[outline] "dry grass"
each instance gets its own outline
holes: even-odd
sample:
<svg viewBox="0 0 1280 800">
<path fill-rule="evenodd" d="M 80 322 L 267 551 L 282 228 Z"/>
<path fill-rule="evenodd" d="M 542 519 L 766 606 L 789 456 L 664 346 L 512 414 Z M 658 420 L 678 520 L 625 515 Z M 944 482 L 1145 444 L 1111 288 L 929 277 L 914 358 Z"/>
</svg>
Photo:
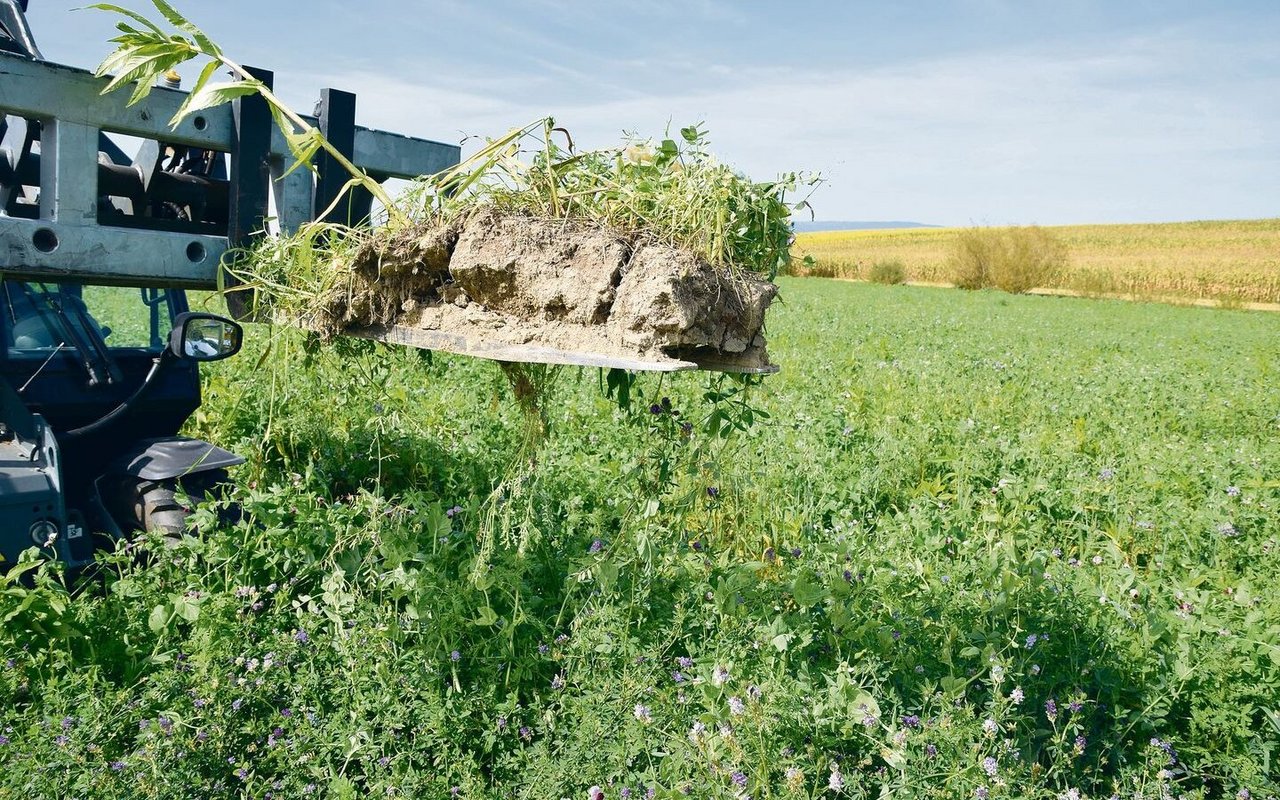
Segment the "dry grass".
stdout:
<svg viewBox="0 0 1280 800">
<path fill-rule="evenodd" d="M 1066 245 L 1069 253 L 1067 264 L 1050 287 L 1090 295 L 1114 294 L 1147 298 L 1173 298 L 1214 300 L 1227 305 L 1249 303 L 1280 303 L 1280 218 L 1263 220 L 1121 225 L 1058 226 L 1046 229 Z M 916 229 L 800 233 L 794 249 L 796 270 L 800 274 L 869 280 L 871 267 L 879 262 L 897 260 L 905 265 L 907 282 L 955 283 L 949 259 L 964 228 L 928 228 Z M 811 268 L 801 265 L 804 255 L 814 259 Z"/>
</svg>

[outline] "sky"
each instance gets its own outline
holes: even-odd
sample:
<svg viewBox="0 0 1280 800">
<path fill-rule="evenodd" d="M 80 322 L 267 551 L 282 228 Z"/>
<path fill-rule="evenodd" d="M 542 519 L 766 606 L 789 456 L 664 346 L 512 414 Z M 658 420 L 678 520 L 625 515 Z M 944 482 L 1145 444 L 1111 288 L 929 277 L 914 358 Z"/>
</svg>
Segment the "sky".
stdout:
<svg viewBox="0 0 1280 800">
<path fill-rule="evenodd" d="M 651 138 L 702 121 L 718 157 L 759 181 L 797 170 L 820 173 L 825 181 L 811 199 L 818 220 L 908 220 L 941 225 L 1058 224 L 1278 217 L 1280 207 L 1280 0 L 916 0 L 908 3 L 727 0 L 641 0 L 628 3 L 566 0 L 170 0 L 240 62 L 275 70 L 277 93 L 301 110 L 309 110 L 325 86 L 357 93 L 357 121 L 366 126 L 467 146 L 548 114 L 571 131 L 579 147 L 615 146 L 627 131 Z M 100 11 L 74 11 L 83 1 L 32 0 L 28 16 L 37 42 L 48 60 L 91 69 L 107 52 L 113 19 Z M 155 16 L 146 0 L 115 1 Z"/>
</svg>

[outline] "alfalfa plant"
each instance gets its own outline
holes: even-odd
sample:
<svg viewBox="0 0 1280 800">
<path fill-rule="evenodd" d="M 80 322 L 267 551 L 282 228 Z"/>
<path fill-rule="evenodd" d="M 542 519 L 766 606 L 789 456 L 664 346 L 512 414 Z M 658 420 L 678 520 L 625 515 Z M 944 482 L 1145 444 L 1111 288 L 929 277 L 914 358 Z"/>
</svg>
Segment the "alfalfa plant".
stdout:
<svg viewBox="0 0 1280 800">
<path fill-rule="evenodd" d="M 1023 293 L 1035 288 L 1053 285 L 1067 265 L 1068 249 L 1055 235 L 1037 226 L 1002 228 L 971 228 L 959 233 L 948 261 L 955 285 L 965 289 L 997 288 L 1012 293 Z"/>
</svg>

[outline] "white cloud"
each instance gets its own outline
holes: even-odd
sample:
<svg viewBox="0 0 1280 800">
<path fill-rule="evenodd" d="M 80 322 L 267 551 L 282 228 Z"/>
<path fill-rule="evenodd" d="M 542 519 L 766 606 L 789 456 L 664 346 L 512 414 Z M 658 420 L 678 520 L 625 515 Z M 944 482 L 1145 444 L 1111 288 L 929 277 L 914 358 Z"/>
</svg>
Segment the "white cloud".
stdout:
<svg viewBox="0 0 1280 800">
<path fill-rule="evenodd" d="M 759 178 L 794 169 L 821 170 L 831 181 L 816 200 L 820 215 L 827 218 L 913 218 L 934 222 L 1040 222 L 1268 214 L 1264 184 L 1274 186 L 1276 159 L 1262 160 L 1275 138 L 1276 118 L 1258 98 L 1277 95 L 1280 82 L 1272 77 L 1245 86 L 1222 80 L 1193 84 L 1186 80 L 1189 44 L 1180 41 L 1139 39 L 1114 44 L 1109 49 L 966 55 L 861 73 L 759 68 L 737 71 L 732 80 L 688 81 L 669 90 L 604 97 L 587 86 L 578 100 L 575 89 L 591 77 L 557 70 L 534 76 L 471 75 L 472 90 L 440 89 L 449 82 L 394 79 L 368 71 L 329 76 L 329 83 L 359 92 L 361 122 L 428 138 L 457 138 L 455 132 L 494 135 L 548 113 L 571 129 L 582 147 L 615 144 L 624 129 L 658 134 L 667 125 L 706 120 L 719 154 Z M 1202 198 L 1187 203 L 1188 182 Z"/>
</svg>

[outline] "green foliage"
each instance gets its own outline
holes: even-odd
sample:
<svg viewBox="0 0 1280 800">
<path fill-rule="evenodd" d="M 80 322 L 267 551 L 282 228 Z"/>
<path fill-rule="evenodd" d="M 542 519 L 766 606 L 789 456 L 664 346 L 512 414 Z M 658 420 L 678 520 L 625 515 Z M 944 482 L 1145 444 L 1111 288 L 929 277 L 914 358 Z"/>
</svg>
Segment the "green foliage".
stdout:
<svg viewBox="0 0 1280 800">
<path fill-rule="evenodd" d="M 868 272 L 868 279 L 873 282 L 888 285 L 896 285 L 904 282 L 906 273 L 904 264 L 899 260 L 882 260 L 873 264 Z"/>
<path fill-rule="evenodd" d="M 1022 293 L 1034 288 L 1051 286 L 1066 266 L 1068 253 L 1065 245 L 1045 229 L 1034 226 L 1003 228 L 970 228 L 957 235 L 950 258 L 953 282 L 962 289 L 998 288 L 1011 293 Z"/>
<path fill-rule="evenodd" d="M 660 798 L 973 797 L 982 786 L 990 797 L 1216 797 L 1279 792 L 1280 600 L 1270 588 L 1280 565 L 1276 358 L 1272 319 L 1246 313 L 792 280 L 774 329 L 783 372 L 762 384 L 725 377 L 599 375 L 566 370 L 551 386 L 537 476 L 510 517 L 540 530 L 524 550 L 497 548 L 478 577 L 484 506 L 527 432 L 510 383 L 481 363 L 357 343 L 313 349 L 296 333 L 251 331 L 250 352 L 207 370 L 204 405 L 191 429 L 251 457 L 237 477 L 245 521 L 220 529 L 203 509 L 202 534 L 172 549 L 157 541 L 104 558 L 99 581 L 69 593 L 55 570 L 26 560 L 0 590 L 0 795 L 100 797 L 382 796 L 583 797 L 591 785 Z"/>
<path fill-rule="evenodd" d="M 428 178 L 403 204 L 421 215 L 434 211 L 448 218 L 465 214 L 482 205 L 544 218 L 576 217 L 596 221 L 623 231 L 640 233 L 694 251 L 712 264 L 775 276 L 788 265 L 792 214 L 808 207 L 807 198 L 789 202 L 787 194 L 817 186 L 816 177 L 791 172 L 771 182 L 754 182 L 716 159 L 709 149 L 709 134 L 699 125 L 681 128 L 678 138 L 668 136 L 656 141 L 631 137 L 620 147 L 576 153 L 567 132 L 547 117 L 497 139 L 452 170 Z"/>
</svg>

